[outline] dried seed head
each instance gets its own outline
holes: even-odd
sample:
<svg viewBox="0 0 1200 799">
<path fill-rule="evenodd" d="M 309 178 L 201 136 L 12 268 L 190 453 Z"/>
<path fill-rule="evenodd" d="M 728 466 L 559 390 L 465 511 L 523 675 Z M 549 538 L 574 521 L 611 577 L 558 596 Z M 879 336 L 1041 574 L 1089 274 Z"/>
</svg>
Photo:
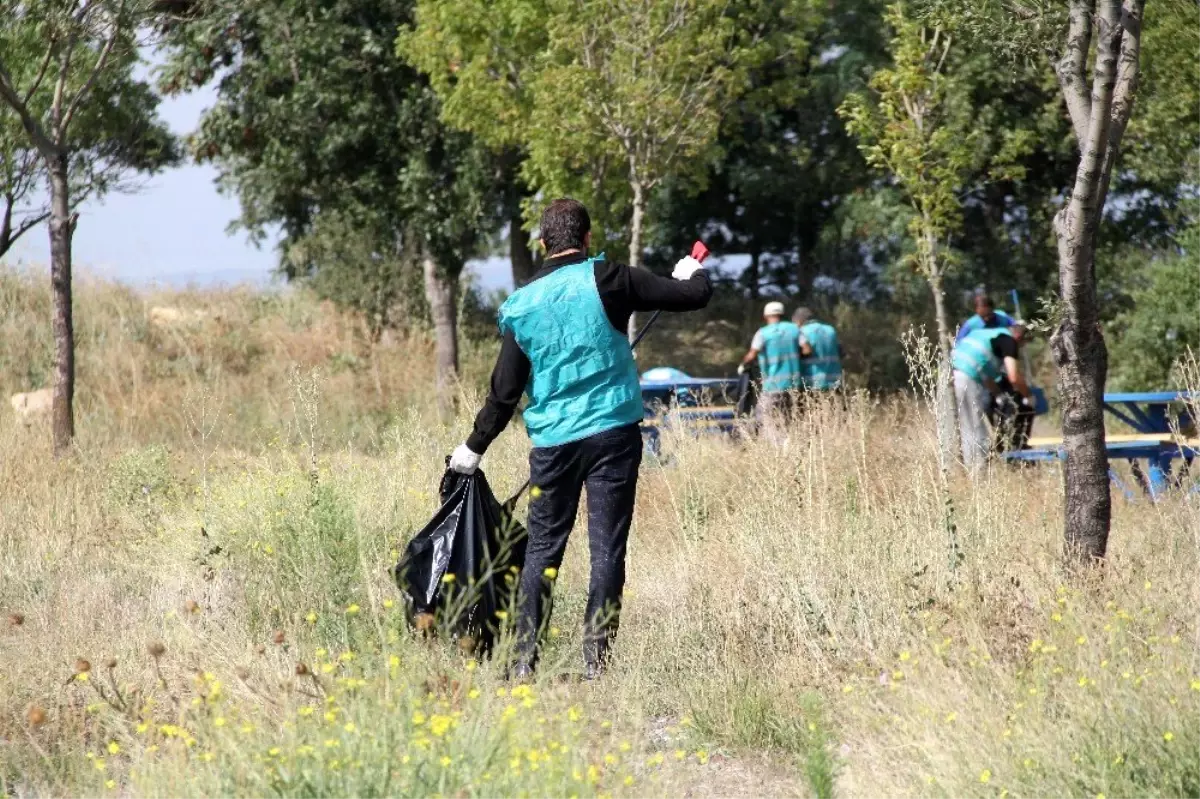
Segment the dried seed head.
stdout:
<svg viewBox="0 0 1200 799">
<path fill-rule="evenodd" d="M 309 669 L 305 663 L 299 661 L 295 668 L 295 674 L 298 676 L 305 676 L 309 674 Z"/>
<path fill-rule="evenodd" d="M 23 614 L 19 613 L 12 613 L 8 615 L 8 623 L 12 626 L 21 626 L 25 621 Z"/>
<path fill-rule="evenodd" d="M 28 723 L 32 726 L 39 726 L 46 721 L 46 713 L 41 707 L 34 705 L 29 708 L 26 715 Z"/>
<path fill-rule="evenodd" d="M 107 669 L 112 670 L 116 668 L 118 664 L 117 660 L 114 658 L 109 658 L 105 664 Z"/>
<path fill-rule="evenodd" d="M 272 635 L 271 641 L 275 644 L 280 645 L 284 643 L 286 639 L 285 633 L 281 630 L 275 630 Z"/>
<path fill-rule="evenodd" d="M 190 599 L 185 602 L 184 607 L 187 612 L 192 614 L 197 613 L 201 610 L 200 605 L 195 601 Z"/>
<path fill-rule="evenodd" d="M 152 641 L 147 645 L 147 650 L 150 655 L 156 659 L 162 657 L 166 651 L 165 645 L 160 641 Z"/>
<path fill-rule="evenodd" d="M 245 667 L 239 666 L 235 668 L 235 674 L 239 679 L 244 681 L 248 679 L 250 673 Z"/>
<path fill-rule="evenodd" d="M 258 644 L 255 648 L 256 653 L 260 655 L 265 654 L 266 648 L 264 644 Z"/>
<path fill-rule="evenodd" d="M 80 657 L 75 663 L 75 673 L 88 673 L 91 669 L 91 665 L 89 661 Z"/>
</svg>

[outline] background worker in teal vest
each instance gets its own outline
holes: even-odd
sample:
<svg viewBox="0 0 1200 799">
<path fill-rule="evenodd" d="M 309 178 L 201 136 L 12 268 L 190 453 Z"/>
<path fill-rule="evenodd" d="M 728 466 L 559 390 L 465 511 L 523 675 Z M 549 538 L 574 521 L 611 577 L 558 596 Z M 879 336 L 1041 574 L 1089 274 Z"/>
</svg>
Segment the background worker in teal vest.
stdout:
<svg viewBox="0 0 1200 799">
<path fill-rule="evenodd" d="M 601 674 L 618 624 L 625 574 L 626 547 L 633 514 L 642 446 L 640 428 L 643 412 L 639 379 L 626 331 L 634 311 L 690 311 L 706 307 L 714 288 L 697 259 L 681 258 L 670 278 L 587 255 L 591 239 L 589 214 L 580 202 L 561 198 L 548 205 L 540 221 L 541 242 L 548 255 L 537 275 L 505 301 L 498 314 L 503 340 L 486 402 L 477 416 L 471 436 L 451 454 L 451 469 L 472 474 L 487 448 L 508 423 L 523 394 L 530 398 L 523 419 L 533 445 L 529 459 L 532 490 L 527 524 L 528 538 L 518 600 L 516 678 L 528 677 L 535 669 L 543 624 L 551 611 L 552 589 L 586 485 L 591 572 L 584 631 L 585 678 Z"/>
<path fill-rule="evenodd" d="M 816 320 L 811 310 L 805 307 L 799 307 L 793 315 L 793 322 L 798 326 L 800 335 L 799 342 L 801 354 L 801 374 L 803 387 L 807 391 L 830 391 L 841 387 L 842 379 L 842 360 L 843 352 L 834 326 Z"/>
<path fill-rule="evenodd" d="M 739 374 L 743 374 L 747 366 L 757 360 L 759 366 L 761 383 L 757 407 L 759 420 L 768 439 L 778 443 L 783 440 L 787 424 L 791 420 L 796 394 L 802 386 L 800 338 L 800 330 L 794 323 L 783 321 L 785 308 L 781 302 L 773 301 L 766 304 L 763 314 L 766 325 L 755 333 L 751 345 L 738 369 Z"/>
<path fill-rule="evenodd" d="M 991 437 L 988 421 L 988 412 L 993 398 L 1000 395 L 999 379 L 1005 375 L 1020 397 L 1022 405 L 1031 408 L 1033 404 L 1032 393 L 1021 371 L 1019 361 L 1019 348 L 1025 338 L 1025 328 L 1016 322 L 1012 327 L 973 330 L 956 344 L 951 357 L 958 412 L 963 462 L 970 471 L 977 471 L 985 464 L 990 451 Z"/>
<path fill-rule="evenodd" d="M 960 341 L 968 334 L 976 330 L 999 328 L 1008 328 L 1016 324 L 1016 320 L 1005 312 L 995 309 L 993 302 L 983 291 L 977 291 L 974 300 L 975 315 L 966 320 L 959 328 L 956 335 L 956 343 Z"/>
</svg>

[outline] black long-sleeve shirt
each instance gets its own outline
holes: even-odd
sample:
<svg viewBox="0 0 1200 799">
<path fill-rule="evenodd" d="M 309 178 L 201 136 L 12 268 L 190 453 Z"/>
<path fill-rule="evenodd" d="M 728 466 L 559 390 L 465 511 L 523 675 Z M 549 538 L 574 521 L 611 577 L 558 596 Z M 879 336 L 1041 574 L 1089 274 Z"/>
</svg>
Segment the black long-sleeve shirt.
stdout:
<svg viewBox="0 0 1200 799">
<path fill-rule="evenodd" d="M 595 281 L 606 315 L 615 329 L 625 333 L 632 313 L 658 310 L 671 311 L 690 311 L 706 307 L 714 289 L 705 270 L 700 270 L 687 280 L 682 281 L 656 275 L 649 271 L 604 260 L 595 263 Z M 473 430 L 465 443 L 473 451 L 482 455 L 509 422 L 527 386 L 532 367 L 527 355 L 521 350 L 514 336 L 510 332 L 505 334 L 497 361 L 492 374 L 489 393 L 484 406 L 476 417 Z M 588 260 L 586 252 L 548 258 L 531 280 L 536 281 L 562 267 Z"/>
</svg>

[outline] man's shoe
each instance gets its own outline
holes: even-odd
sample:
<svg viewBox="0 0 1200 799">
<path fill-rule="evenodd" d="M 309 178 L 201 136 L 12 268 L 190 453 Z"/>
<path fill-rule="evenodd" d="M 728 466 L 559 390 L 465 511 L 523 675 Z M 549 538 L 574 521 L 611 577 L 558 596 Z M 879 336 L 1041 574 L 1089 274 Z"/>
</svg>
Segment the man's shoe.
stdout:
<svg viewBox="0 0 1200 799">
<path fill-rule="evenodd" d="M 589 661 L 585 666 L 583 677 L 584 682 L 590 682 L 598 680 L 602 677 L 605 671 L 603 665 Z"/>
<path fill-rule="evenodd" d="M 534 669 L 527 664 L 517 664 L 510 669 L 508 676 L 509 681 L 521 683 L 528 683 L 534 681 Z"/>
</svg>

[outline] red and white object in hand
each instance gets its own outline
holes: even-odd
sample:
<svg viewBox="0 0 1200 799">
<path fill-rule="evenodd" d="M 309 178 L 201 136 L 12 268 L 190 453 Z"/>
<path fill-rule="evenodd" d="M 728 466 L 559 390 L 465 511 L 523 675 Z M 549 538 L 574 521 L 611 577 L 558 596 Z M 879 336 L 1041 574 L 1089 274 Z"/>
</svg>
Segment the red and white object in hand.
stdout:
<svg viewBox="0 0 1200 799">
<path fill-rule="evenodd" d="M 679 280 L 686 280 L 691 278 L 695 273 L 703 268 L 703 261 L 709 256 L 709 251 L 702 241 L 697 240 L 694 244 L 690 255 L 678 261 L 672 273 L 673 278 Z"/>
</svg>

